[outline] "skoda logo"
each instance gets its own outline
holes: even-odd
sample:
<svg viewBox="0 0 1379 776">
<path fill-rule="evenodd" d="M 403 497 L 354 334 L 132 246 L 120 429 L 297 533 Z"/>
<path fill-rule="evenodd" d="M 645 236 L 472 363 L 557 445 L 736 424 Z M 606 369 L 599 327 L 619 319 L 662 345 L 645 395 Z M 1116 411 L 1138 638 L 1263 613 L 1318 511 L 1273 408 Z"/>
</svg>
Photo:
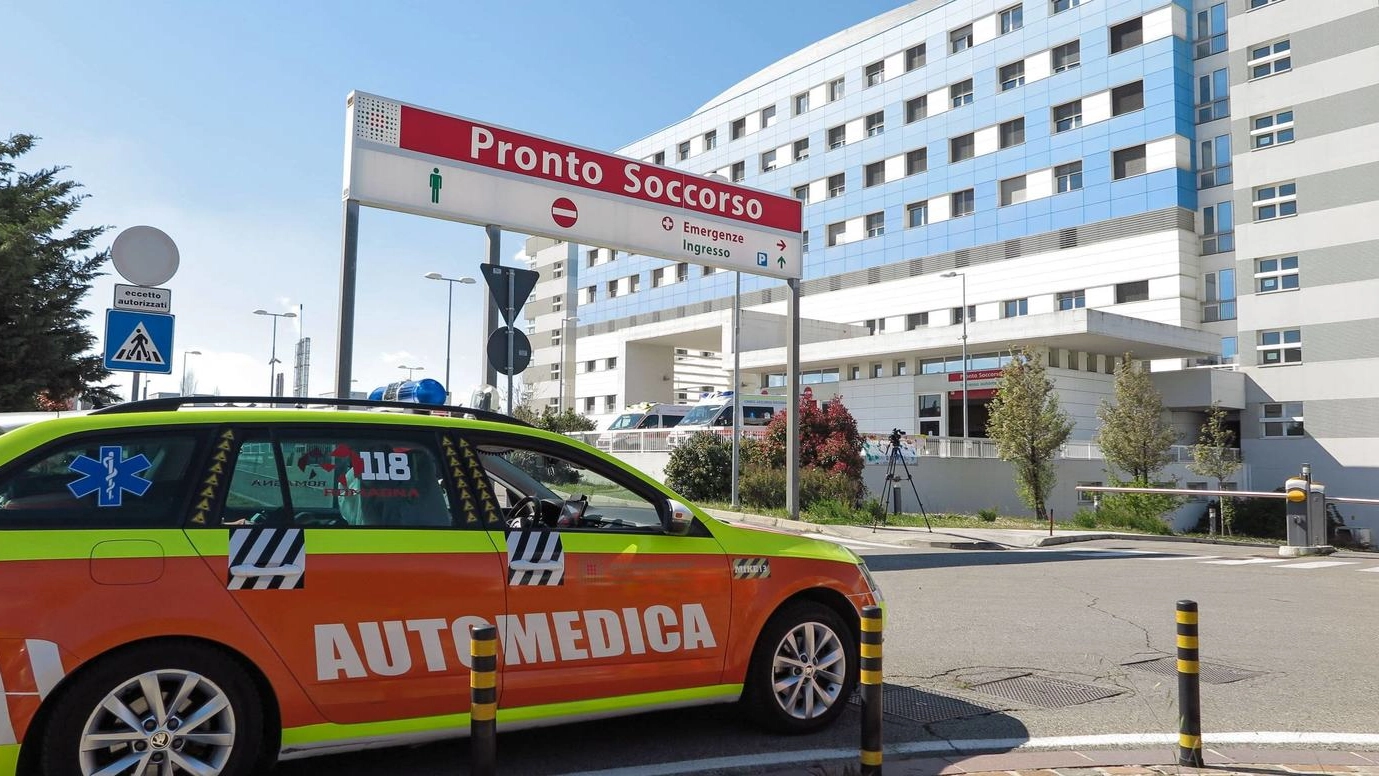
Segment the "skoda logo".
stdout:
<svg viewBox="0 0 1379 776">
<path fill-rule="evenodd" d="M 165 731 L 159 731 L 151 736 L 149 740 L 150 746 L 155 749 L 165 749 L 170 745 L 172 737 L 171 734 Z"/>
</svg>

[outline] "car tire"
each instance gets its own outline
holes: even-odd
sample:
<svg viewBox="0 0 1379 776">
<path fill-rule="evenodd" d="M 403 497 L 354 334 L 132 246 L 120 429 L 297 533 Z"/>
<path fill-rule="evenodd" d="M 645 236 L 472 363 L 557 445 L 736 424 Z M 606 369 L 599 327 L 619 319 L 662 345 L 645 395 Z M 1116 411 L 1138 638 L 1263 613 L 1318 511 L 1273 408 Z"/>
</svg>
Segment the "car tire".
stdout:
<svg viewBox="0 0 1379 776">
<path fill-rule="evenodd" d="M 75 675 L 54 699 L 46 730 L 39 740 L 42 773 L 88 776 L 123 760 L 131 766 L 143 761 L 149 764 L 149 773 L 163 773 L 151 764 L 171 761 L 177 774 L 194 772 L 182 763 L 193 759 L 205 765 L 204 772 L 227 776 L 250 776 L 268 771 L 277 753 L 264 752 L 265 724 L 264 702 L 251 677 L 231 656 L 219 650 L 197 644 L 166 641 L 127 648 L 102 658 Z"/>
<path fill-rule="evenodd" d="M 836 611 L 823 604 L 811 601 L 795 601 L 784 606 L 771 617 L 759 635 L 748 669 L 742 701 L 747 716 L 758 725 L 775 732 L 798 734 L 814 732 L 830 724 L 844 711 L 855 688 L 858 674 L 858 653 L 853 630 Z"/>
</svg>

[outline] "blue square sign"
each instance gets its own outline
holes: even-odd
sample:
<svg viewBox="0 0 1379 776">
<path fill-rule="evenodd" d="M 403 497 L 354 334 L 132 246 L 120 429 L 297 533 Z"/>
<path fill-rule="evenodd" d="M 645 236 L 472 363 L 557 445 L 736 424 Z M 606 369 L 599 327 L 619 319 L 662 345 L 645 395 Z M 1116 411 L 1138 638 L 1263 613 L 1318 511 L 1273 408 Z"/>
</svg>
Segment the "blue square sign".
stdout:
<svg viewBox="0 0 1379 776">
<path fill-rule="evenodd" d="M 769 257 L 767 253 L 763 252 L 757 252 L 756 262 L 759 267 L 767 267 L 769 264 Z"/>
<path fill-rule="evenodd" d="M 174 315 L 109 309 L 107 313 L 104 364 L 108 370 L 170 374 L 172 370 L 171 360 L 173 344 Z"/>
</svg>

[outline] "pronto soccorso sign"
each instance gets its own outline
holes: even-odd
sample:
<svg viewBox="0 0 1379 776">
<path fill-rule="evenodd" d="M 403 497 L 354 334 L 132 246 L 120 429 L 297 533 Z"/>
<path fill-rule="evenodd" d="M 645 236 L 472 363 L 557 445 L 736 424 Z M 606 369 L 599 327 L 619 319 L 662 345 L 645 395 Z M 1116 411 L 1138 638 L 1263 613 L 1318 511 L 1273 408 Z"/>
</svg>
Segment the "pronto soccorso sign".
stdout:
<svg viewBox="0 0 1379 776">
<path fill-rule="evenodd" d="M 620 156 L 597 151 L 450 114 L 438 112 L 355 91 L 349 98 L 344 195 L 364 205 L 477 224 L 496 224 L 506 229 L 679 261 L 686 261 L 782 278 L 800 278 L 802 273 L 802 205 L 798 200 Z"/>
</svg>

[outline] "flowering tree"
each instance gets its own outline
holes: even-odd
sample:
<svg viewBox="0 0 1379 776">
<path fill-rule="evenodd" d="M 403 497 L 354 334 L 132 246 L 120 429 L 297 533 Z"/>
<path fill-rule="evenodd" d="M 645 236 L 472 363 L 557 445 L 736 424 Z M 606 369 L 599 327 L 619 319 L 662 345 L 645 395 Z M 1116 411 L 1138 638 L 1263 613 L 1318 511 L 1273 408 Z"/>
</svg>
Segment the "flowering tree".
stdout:
<svg viewBox="0 0 1379 776">
<path fill-rule="evenodd" d="M 799 403 L 800 435 L 800 468 L 817 468 L 844 475 L 860 481 L 863 469 L 862 440 L 856 422 L 839 397 L 825 403 L 821 408 L 811 401 L 803 400 Z M 756 451 L 757 463 L 775 467 L 785 466 L 786 414 L 780 413 L 773 417 L 768 426 L 766 436 Z"/>
</svg>

